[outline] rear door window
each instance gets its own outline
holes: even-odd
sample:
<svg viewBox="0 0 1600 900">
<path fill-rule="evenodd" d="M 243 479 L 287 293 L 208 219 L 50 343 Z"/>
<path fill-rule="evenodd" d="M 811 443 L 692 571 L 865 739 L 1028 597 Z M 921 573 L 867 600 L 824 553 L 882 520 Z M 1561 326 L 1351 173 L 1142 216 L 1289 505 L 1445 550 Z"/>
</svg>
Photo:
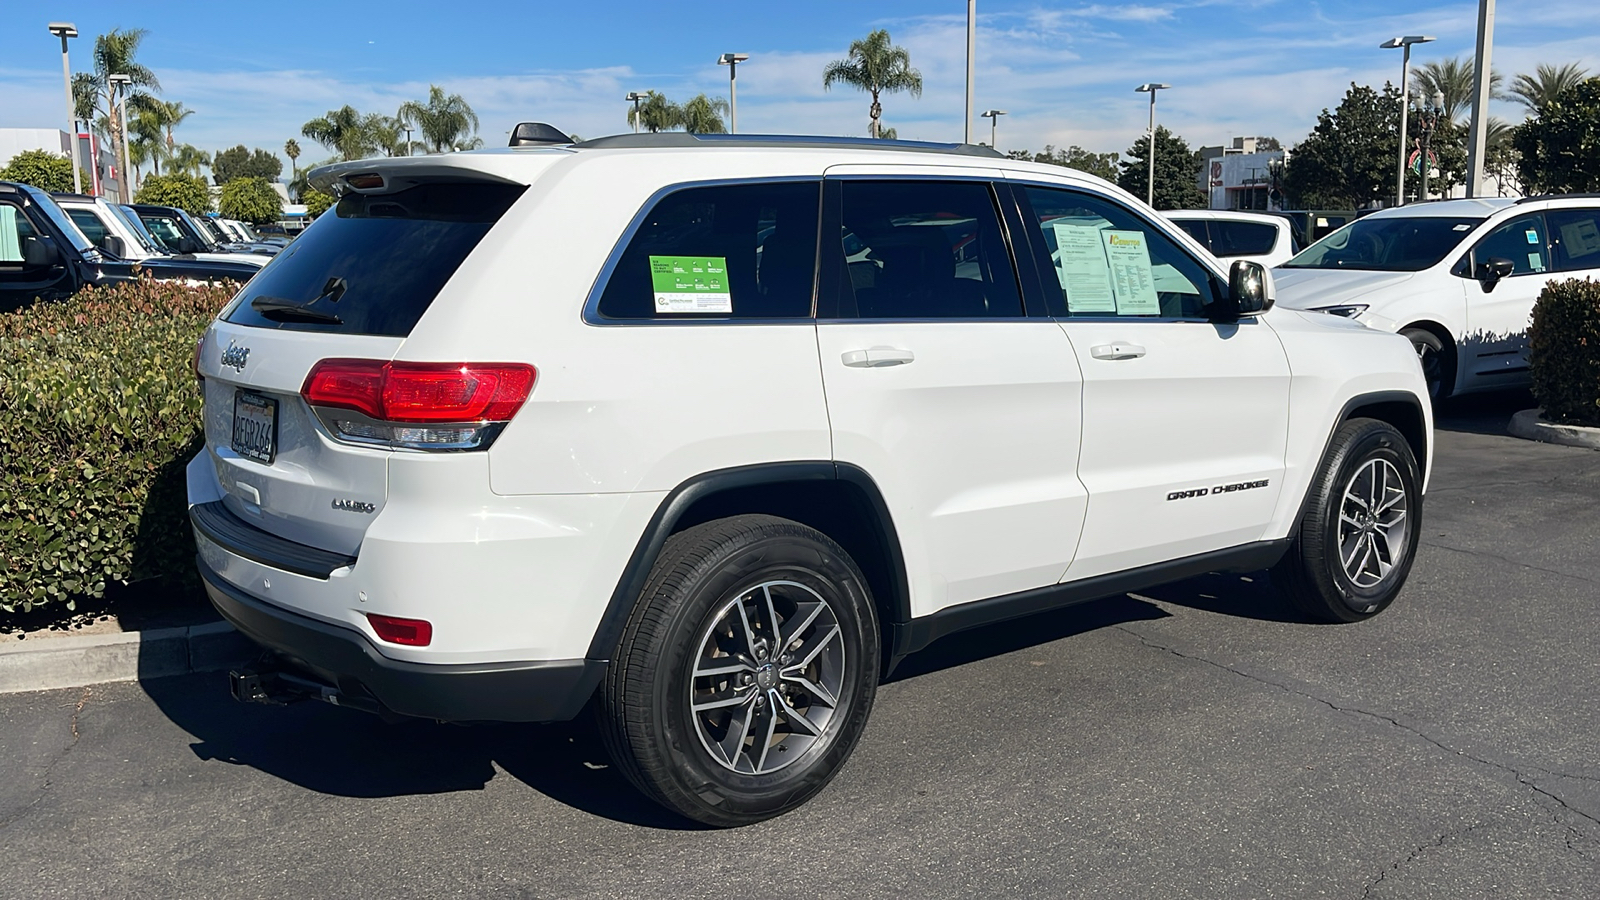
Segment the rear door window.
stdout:
<svg viewBox="0 0 1600 900">
<path fill-rule="evenodd" d="M 470 183 L 428 183 L 394 193 L 371 195 L 348 193 L 250 282 L 225 316 L 226 321 L 252 327 L 406 337 L 465 258 L 526 188 L 521 185 Z"/>
<path fill-rule="evenodd" d="M 1546 211 L 1546 218 L 1549 224 L 1549 236 L 1554 249 L 1554 262 L 1556 270 L 1571 271 L 1591 269 L 1600 269 L 1600 210 L 1590 209 L 1555 209 Z"/>
<path fill-rule="evenodd" d="M 715 185 L 680 189 L 664 196 L 646 213 L 613 267 L 597 306 L 599 314 L 606 319 L 681 320 L 743 318 L 804 318 L 812 316 L 820 187 L 818 180 Z"/>
</svg>

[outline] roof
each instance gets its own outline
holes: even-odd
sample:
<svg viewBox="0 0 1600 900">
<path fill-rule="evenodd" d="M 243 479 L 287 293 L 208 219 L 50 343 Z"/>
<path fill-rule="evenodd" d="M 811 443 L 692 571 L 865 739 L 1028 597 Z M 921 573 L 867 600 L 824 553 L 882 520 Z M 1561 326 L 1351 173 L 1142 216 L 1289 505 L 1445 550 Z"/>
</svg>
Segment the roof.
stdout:
<svg viewBox="0 0 1600 900">
<path fill-rule="evenodd" d="M 820 136 L 768 134 L 694 134 L 679 132 L 648 134 L 622 134 L 598 138 L 569 145 L 573 150 L 629 148 L 707 148 L 712 147 L 857 149 L 952 154 L 1002 160 L 1007 158 L 991 148 L 979 145 L 878 139 L 847 136 Z"/>
<path fill-rule="evenodd" d="M 1452 218 L 1485 218 L 1515 204 L 1515 200 L 1504 198 L 1473 198 L 1413 203 L 1403 206 L 1384 209 L 1369 214 L 1366 218 L 1414 218 L 1429 217 Z"/>
<path fill-rule="evenodd" d="M 1187 219 L 1226 220 L 1268 223 L 1285 223 L 1289 221 L 1286 217 L 1278 213 L 1226 209 L 1228 210 L 1214 209 L 1192 210 L 1162 210 L 1162 215 L 1172 220 Z"/>
</svg>

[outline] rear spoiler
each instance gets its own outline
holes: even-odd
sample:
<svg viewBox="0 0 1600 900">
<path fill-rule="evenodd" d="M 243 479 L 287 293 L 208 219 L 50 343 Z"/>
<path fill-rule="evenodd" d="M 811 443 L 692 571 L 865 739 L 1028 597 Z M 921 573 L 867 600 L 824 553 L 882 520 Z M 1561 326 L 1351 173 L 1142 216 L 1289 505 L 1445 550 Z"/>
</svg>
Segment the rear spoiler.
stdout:
<svg viewBox="0 0 1600 900">
<path fill-rule="evenodd" d="M 518 168 L 513 157 L 496 152 L 486 153 L 458 153 L 409 157 L 393 157 L 339 162 L 317 167 L 307 174 L 308 183 L 317 190 L 336 196 L 352 190 L 364 193 L 390 193 L 428 182 L 490 182 L 510 184 L 528 184 L 527 179 L 512 173 Z"/>
</svg>

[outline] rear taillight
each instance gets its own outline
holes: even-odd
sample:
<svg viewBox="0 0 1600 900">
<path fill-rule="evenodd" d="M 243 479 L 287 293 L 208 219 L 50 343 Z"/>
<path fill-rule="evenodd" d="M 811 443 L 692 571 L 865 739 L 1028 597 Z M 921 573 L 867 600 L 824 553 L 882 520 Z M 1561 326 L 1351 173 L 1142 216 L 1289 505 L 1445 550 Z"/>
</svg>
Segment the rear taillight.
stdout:
<svg viewBox="0 0 1600 900">
<path fill-rule="evenodd" d="M 319 362 L 308 375 L 301 392 L 329 432 L 338 440 L 408 449 L 469 450 L 487 447 L 526 401 L 537 379 L 536 368 L 523 364 L 493 363 L 414 363 L 351 359 L 330 359 Z"/>
<path fill-rule="evenodd" d="M 401 618 L 368 613 L 367 617 L 378 637 L 387 642 L 407 646 L 427 646 L 431 643 L 432 631 L 431 623 L 424 620 Z"/>
</svg>

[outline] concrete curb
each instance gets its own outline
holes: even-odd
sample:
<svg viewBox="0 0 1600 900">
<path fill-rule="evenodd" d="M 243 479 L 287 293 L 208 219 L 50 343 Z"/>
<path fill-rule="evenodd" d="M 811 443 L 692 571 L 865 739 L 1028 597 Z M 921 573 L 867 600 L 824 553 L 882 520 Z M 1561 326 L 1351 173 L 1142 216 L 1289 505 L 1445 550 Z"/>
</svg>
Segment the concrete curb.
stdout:
<svg viewBox="0 0 1600 900">
<path fill-rule="evenodd" d="M 252 659 L 260 650 L 225 621 L 202 625 L 123 633 L 44 638 L 0 644 L 0 694 L 46 690 L 117 681 L 128 681 L 225 669 Z"/>
<path fill-rule="evenodd" d="M 1542 410 L 1535 408 L 1514 413 L 1507 428 L 1511 435 L 1532 440 L 1590 449 L 1600 450 L 1600 428 L 1552 423 L 1544 421 L 1540 418 Z"/>
</svg>

